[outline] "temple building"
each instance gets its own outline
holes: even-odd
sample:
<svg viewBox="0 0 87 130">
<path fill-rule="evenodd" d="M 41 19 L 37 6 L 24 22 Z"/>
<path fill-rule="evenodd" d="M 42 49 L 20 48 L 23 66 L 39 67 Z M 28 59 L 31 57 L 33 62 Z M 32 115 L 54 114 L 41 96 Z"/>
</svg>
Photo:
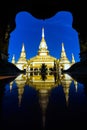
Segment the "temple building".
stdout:
<svg viewBox="0 0 87 130">
<path fill-rule="evenodd" d="M 72 53 L 72 60 L 71 62 L 68 60 L 64 46 L 64 43 L 62 43 L 61 53 L 60 53 L 61 55 L 59 59 L 56 58 L 50 55 L 49 52 L 47 44 L 45 38 L 44 32 L 44 28 L 42 28 L 42 37 L 40 42 L 38 51 L 37 55 L 29 59 L 26 59 L 26 54 L 24 44 L 23 42 L 22 49 L 20 55 L 20 57 L 16 63 L 15 58 L 13 54 L 12 63 L 14 64 L 20 69 L 22 70 L 25 69 L 27 73 L 28 72 L 39 72 L 42 64 L 44 63 L 47 67 L 48 72 L 50 72 L 51 69 L 54 68 L 54 61 L 56 64 L 57 69 L 60 73 L 62 68 L 63 69 L 65 69 L 63 70 L 70 68 L 68 67 L 72 67 L 70 66 L 75 63 L 74 55 Z"/>
</svg>

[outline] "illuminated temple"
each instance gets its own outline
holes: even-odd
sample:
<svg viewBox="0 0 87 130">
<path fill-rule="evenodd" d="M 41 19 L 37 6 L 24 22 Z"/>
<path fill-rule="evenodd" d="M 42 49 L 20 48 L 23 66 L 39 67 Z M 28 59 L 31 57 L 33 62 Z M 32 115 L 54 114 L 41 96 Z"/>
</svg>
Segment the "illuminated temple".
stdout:
<svg viewBox="0 0 87 130">
<path fill-rule="evenodd" d="M 47 67 L 48 72 L 50 72 L 50 71 L 54 66 L 54 61 L 56 65 L 58 71 L 60 72 L 62 68 L 63 69 L 66 70 L 67 69 L 73 64 L 75 63 L 74 56 L 72 53 L 72 61 L 70 61 L 68 60 L 64 46 L 64 43 L 62 43 L 61 48 L 61 55 L 59 59 L 56 58 L 50 55 L 47 44 L 45 38 L 44 32 L 44 28 L 42 28 L 42 37 L 40 42 L 38 51 L 37 55 L 29 59 L 26 58 L 26 55 L 24 43 L 23 42 L 21 51 L 20 56 L 17 62 L 15 61 L 15 57 L 13 54 L 12 63 L 15 64 L 19 69 L 24 70 L 25 68 L 26 72 L 37 71 L 39 72 L 42 64 L 44 63 Z"/>
<path fill-rule="evenodd" d="M 24 90 L 27 85 L 33 87 L 37 93 L 39 97 L 39 101 L 42 112 L 43 124 L 44 127 L 45 125 L 46 111 L 49 100 L 50 93 L 52 89 L 54 89 L 60 85 L 62 88 L 63 92 L 65 96 L 65 101 L 67 106 L 69 103 L 69 92 L 72 81 L 73 82 L 72 78 L 68 75 L 67 74 L 63 74 L 61 73 L 61 69 L 67 69 L 72 66 L 71 65 L 75 63 L 74 56 L 72 53 L 72 60 L 71 62 L 68 60 L 64 46 L 64 43 L 61 44 L 61 47 L 60 58 L 58 59 L 50 55 L 47 44 L 45 38 L 44 32 L 44 28 L 42 28 L 42 37 L 40 42 L 38 51 L 37 55 L 29 59 L 26 58 L 26 55 L 24 43 L 23 42 L 21 51 L 20 56 L 17 62 L 15 61 L 15 57 L 13 54 L 12 63 L 15 64 L 19 69 L 23 70 L 25 69 L 27 73 L 26 74 L 22 74 L 18 76 L 15 80 L 10 83 L 10 92 L 12 92 L 12 89 L 14 85 L 14 83 L 16 83 L 18 92 L 18 106 L 21 107 L 23 100 Z M 47 71 L 46 78 L 44 81 L 41 74 L 39 73 L 42 65 L 44 63 L 47 67 Z M 51 74 L 50 72 L 54 67 L 55 65 L 57 70 L 56 72 L 58 72 L 57 75 Z M 76 91 L 77 91 L 77 83 L 75 80 L 74 83 Z"/>
</svg>

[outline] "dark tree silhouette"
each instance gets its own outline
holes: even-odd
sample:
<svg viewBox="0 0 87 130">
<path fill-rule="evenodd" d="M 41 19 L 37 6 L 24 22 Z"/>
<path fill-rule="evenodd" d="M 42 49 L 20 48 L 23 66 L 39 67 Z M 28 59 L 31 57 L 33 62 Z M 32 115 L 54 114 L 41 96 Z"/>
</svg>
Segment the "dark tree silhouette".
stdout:
<svg viewBox="0 0 87 130">
<path fill-rule="evenodd" d="M 44 62 L 41 66 L 40 72 L 42 80 L 46 80 L 47 76 L 46 78 L 47 72 L 47 64 L 46 66 Z"/>
<path fill-rule="evenodd" d="M 47 64 L 46 66 L 44 62 L 41 66 L 40 70 L 41 74 L 47 74 Z"/>
</svg>

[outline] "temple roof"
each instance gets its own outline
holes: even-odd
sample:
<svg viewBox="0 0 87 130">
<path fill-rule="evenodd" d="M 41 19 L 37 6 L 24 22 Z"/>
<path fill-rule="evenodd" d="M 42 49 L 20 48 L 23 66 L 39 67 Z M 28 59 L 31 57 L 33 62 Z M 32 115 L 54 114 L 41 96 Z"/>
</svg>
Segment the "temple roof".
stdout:
<svg viewBox="0 0 87 130">
<path fill-rule="evenodd" d="M 30 62 L 51 62 L 55 60 L 56 60 L 56 58 L 52 56 L 49 55 L 43 56 L 36 55 L 36 56 L 29 59 Z"/>
<path fill-rule="evenodd" d="M 45 40 L 44 29 L 43 27 L 42 30 L 42 38 L 39 46 L 38 55 L 35 56 L 29 59 L 30 62 L 55 62 L 53 61 L 57 59 L 56 58 L 50 55 L 49 56 L 49 51 L 46 49 L 48 48 Z"/>
</svg>

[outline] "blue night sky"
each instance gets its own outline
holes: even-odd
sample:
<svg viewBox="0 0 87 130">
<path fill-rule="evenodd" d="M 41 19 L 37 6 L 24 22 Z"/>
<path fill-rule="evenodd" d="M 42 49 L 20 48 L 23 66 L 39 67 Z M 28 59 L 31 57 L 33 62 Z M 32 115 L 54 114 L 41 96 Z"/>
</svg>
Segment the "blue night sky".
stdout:
<svg viewBox="0 0 87 130">
<path fill-rule="evenodd" d="M 17 14 L 15 19 L 16 27 L 10 35 L 9 48 L 9 61 L 11 62 L 14 53 L 16 61 L 19 59 L 22 46 L 23 42 L 24 43 L 26 52 L 26 56 L 28 60 L 30 58 L 36 56 L 39 48 L 40 40 L 41 42 L 42 28 L 44 27 L 45 38 L 48 48 L 50 55 L 55 57 L 58 59 L 60 58 L 61 50 L 61 46 L 62 42 L 64 43 L 64 47 L 65 47 L 66 54 L 69 60 L 71 61 L 71 55 L 73 52 L 75 59 L 76 62 L 80 61 L 79 56 L 80 50 L 79 45 L 78 34 L 74 28 L 72 28 L 73 20 L 74 19 L 71 13 L 70 12 L 65 12 L 63 11 L 56 13 L 54 16 L 45 20 L 38 19 L 32 16 L 30 13 L 26 12 L 20 12 Z"/>
</svg>

